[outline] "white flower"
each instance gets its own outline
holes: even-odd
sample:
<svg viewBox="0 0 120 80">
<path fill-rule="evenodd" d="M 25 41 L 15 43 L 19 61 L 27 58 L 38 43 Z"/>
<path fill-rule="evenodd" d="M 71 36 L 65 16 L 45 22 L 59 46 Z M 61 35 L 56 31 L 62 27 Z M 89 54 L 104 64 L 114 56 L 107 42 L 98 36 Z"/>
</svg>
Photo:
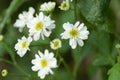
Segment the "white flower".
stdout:
<svg viewBox="0 0 120 80">
<path fill-rule="evenodd" d="M 38 76 L 42 79 L 44 79 L 46 75 L 50 73 L 51 74 L 53 74 L 53 70 L 52 72 L 51 68 L 56 68 L 57 66 L 57 61 L 55 57 L 54 59 L 54 54 L 52 52 L 48 53 L 50 52 L 46 49 L 44 52 L 44 55 L 42 52 L 38 51 L 38 54 L 35 54 L 35 59 L 32 60 L 32 64 L 35 66 L 32 66 L 32 70 L 34 71 L 38 71 Z"/>
<path fill-rule="evenodd" d="M 46 3 L 47 2 L 43 3 L 40 7 L 41 12 L 42 11 L 51 12 L 54 10 L 56 3 L 54 2 L 50 2 Z"/>
<path fill-rule="evenodd" d="M 31 50 L 29 48 L 30 43 L 32 42 L 32 38 L 30 37 L 26 38 L 24 35 L 21 40 L 19 39 L 18 38 L 18 42 L 15 46 L 16 51 L 17 49 L 17 54 L 21 57 L 23 57 L 27 51 L 27 50 Z"/>
<path fill-rule="evenodd" d="M 75 49 L 77 45 L 77 43 L 81 46 L 85 45 L 84 44 L 83 40 L 86 40 L 88 38 L 89 32 L 88 30 L 87 32 L 87 28 L 88 27 L 84 26 L 83 22 L 81 25 L 79 21 L 74 24 L 76 25 L 71 24 L 68 22 L 69 23 L 65 23 L 64 22 L 63 27 L 65 30 L 62 34 L 61 33 L 62 39 L 71 39 L 69 41 L 69 45 L 73 48 L 71 49 Z"/>
<path fill-rule="evenodd" d="M 34 8 L 30 7 L 28 13 L 27 11 L 23 11 L 20 15 L 19 13 L 19 17 L 18 15 L 19 19 L 18 18 L 14 24 L 15 27 L 19 28 L 19 31 L 22 32 L 22 29 L 26 26 L 29 21 L 33 19 L 33 15 L 35 11 Z"/>
<path fill-rule="evenodd" d="M 32 20 L 30 20 L 32 21 L 28 23 L 28 27 L 30 28 L 29 31 L 30 34 L 29 35 L 34 37 L 32 38 L 36 41 L 40 39 L 40 38 L 44 39 L 44 36 L 49 37 L 51 33 L 52 29 L 56 28 L 55 27 L 54 21 L 50 19 L 50 17 L 49 16 L 45 16 L 41 11 L 39 14 L 40 15 L 38 15 Z"/>
<path fill-rule="evenodd" d="M 61 48 L 61 40 L 59 39 L 54 39 L 54 40 L 50 42 L 50 45 L 52 49 L 57 50 L 55 49 Z"/>
<path fill-rule="evenodd" d="M 64 0 L 66 1 L 63 1 L 59 7 L 61 10 L 67 11 L 70 7 L 69 0 Z"/>
</svg>

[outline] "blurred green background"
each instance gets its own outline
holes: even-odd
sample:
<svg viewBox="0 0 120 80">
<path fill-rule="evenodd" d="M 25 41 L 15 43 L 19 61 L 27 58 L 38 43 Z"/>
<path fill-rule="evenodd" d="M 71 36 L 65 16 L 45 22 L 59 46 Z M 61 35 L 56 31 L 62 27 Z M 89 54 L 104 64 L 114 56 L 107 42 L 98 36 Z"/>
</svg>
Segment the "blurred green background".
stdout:
<svg viewBox="0 0 120 80">
<path fill-rule="evenodd" d="M 81 22 L 86 23 L 85 24 L 90 32 L 90 34 L 88 40 L 84 41 L 85 45 L 82 47 L 77 46 L 76 50 L 72 50 L 69 45 L 67 40 L 62 40 L 62 47 L 59 51 L 59 54 L 61 54 L 63 58 L 66 62 L 67 63 L 70 70 L 68 71 L 65 67 L 65 66 L 61 61 L 60 63 L 60 58 L 57 58 L 58 62 L 60 65 L 58 68 L 54 69 L 54 75 L 49 75 L 44 79 L 47 80 L 120 80 L 120 61 L 116 59 L 118 55 L 119 57 L 119 49 L 115 47 L 116 44 L 120 44 L 120 0 L 76 0 L 77 1 L 75 4 L 75 0 L 72 1 L 74 2 L 71 3 L 71 7 L 76 7 L 77 15 L 77 19 Z M 23 11 L 27 11 L 30 6 L 34 7 L 36 11 L 36 13 L 39 13 L 39 9 L 41 4 L 45 2 L 51 1 L 55 1 L 56 3 L 56 7 L 52 15 L 52 19 L 55 20 L 56 27 L 53 31 L 50 37 L 51 41 L 55 38 L 60 38 L 60 33 L 64 32 L 63 31 L 62 24 L 69 21 L 69 22 L 74 23 L 75 23 L 74 11 L 71 9 L 67 11 L 62 11 L 57 7 L 61 5 L 60 4 L 62 0 L 0 0 L 0 28 L 1 33 L 4 37 L 3 41 L 0 42 L 0 71 L 1 73 L 2 69 L 8 69 L 8 74 L 5 78 L 0 75 L 0 80 L 41 80 L 39 79 L 41 78 L 37 77 L 37 72 L 33 72 L 31 69 L 32 63 L 31 65 L 31 61 L 34 57 L 34 54 L 38 52 L 38 50 L 44 51 L 46 48 L 55 53 L 57 51 L 53 51 L 49 46 L 49 41 L 48 39 L 44 40 L 40 40 L 36 42 L 32 42 L 32 44 L 30 47 L 31 51 L 28 51 L 26 55 L 22 58 L 21 58 L 17 55 L 15 51 L 14 46 L 19 38 L 20 38 L 24 35 L 28 36 L 28 29 L 24 29 L 23 33 L 20 33 L 17 28 L 13 27 L 14 22 L 15 22 L 18 17 L 19 13 Z M 14 66 L 10 64 L 5 62 L 4 59 L 9 61 L 13 61 L 11 57 L 13 57 L 18 64 L 23 70 L 32 75 L 33 76 L 29 78 L 23 74 L 24 73 Z M 35 46 L 33 45 L 38 45 L 38 44 L 42 46 Z"/>
</svg>

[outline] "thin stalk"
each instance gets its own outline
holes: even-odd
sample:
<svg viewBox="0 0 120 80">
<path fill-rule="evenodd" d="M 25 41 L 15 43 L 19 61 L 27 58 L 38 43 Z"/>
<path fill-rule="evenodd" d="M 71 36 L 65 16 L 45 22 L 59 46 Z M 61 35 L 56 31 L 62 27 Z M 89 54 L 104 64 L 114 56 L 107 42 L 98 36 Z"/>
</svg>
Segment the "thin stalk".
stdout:
<svg viewBox="0 0 120 80">
<path fill-rule="evenodd" d="M 14 66 L 27 76 L 29 78 L 31 75 L 24 71 L 18 64 L 14 64 Z"/>
<path fill-rule="evenodd" d="M 76 7 L 77 0 L 74 0 L 74 11 L 75 23 L 77 20 L 77 5 Z"/>
<path fill-rule="evenodd" d="M 60 59 L 60 61 L 61 59 L 64 66 L 69 74 L 71 76 L 72 80 L 75 80 L 72 78 L 74 78 L 71 72 L 72 72 L 67 64 L 60 54 L 58 52 L 58 55 Z"/>
<path fill-rule="evenodd" d="M 1 61 L 5 62 L 12 65 L 14 64 L 12 62 L 2 58 L 0 58 L 0 62 Z"/>
</svg>

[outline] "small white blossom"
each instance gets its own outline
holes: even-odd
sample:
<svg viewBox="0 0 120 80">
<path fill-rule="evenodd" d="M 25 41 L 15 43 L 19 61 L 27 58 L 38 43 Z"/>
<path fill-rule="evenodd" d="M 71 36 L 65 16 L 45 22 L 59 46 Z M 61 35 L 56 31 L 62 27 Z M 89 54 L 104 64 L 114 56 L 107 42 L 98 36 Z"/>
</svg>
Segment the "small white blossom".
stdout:
<svg viewBox="0 0 120 80">
<path fill-rule="evenodd" d="M 69 23 L 65 23 L 64 22 L 63 27 L 65 31 L 61 34 L 63 40 L 64 39 L 70 39 L 69 41 L 69 45 L 73 48 L 71 49 L 75 49 L 77 45 L 77 43 L 81 46 L 85 45 L 84 44 L 83 40 L 86 40 L 88 38 L 89 32 L 87 29 L 86 25 L 85 27 L 83 23 L 81 25 L 79 21 L 74 24 L 76 25 L 71 24 L 68 22 Z"/>
<path fill-rule="evenodd" d="M 44 39 L 44 36 L 49 37 L 51 33 L 52 29 L 56 28 L 55 27 L 54 21 L 52 20 L 51 19 L 49 16 L 45 16 L 41 11 L 39 14 L 40 15 L 38 15 L 32 20 L 30 20 L 32 21 L 28 23 L 28 27 L 30 28 L 29 31 L 30 34 L 29 35 L 34 37 L 32 38 L 36 41 L 40 39 L 40 38 Z"/>
<path fill-rule="evenodd" d="M 59 48 L 61 48 L 61 40 L 59 39 L 54 39 L 54 40 L 50 42 L 50 47 L 55 50 Z"/>
<path fill-rule="evenodd" d="M 43 3 L 40 7 L 41 12 L 42 11 L 51 12 L 54 10 L 56 3 L 54 2 L 50 2 L 46 3 L 47 2 Z"/>
<path fill-rule="evenodd" d="M 35 12 L 34 8 L 30 7 L 28 13 L 27 11 L 23 11 L 20 15 L 19 13 L 19 17 L 18 15 L 19 19 L 18 18 L 14 24 L 15 27 L 19 28 L 19 31 L 22 32 L 22 29 L 26 26 L 29 21 L 33 19 L 34 12 Z"/>
<path fill-rule="evenodd" d="M 60 9 L 65 11 L 69 10 L 70 7 L 69 0 L 63 0 L 63 1 L 59 7 Z"/>
<path fill-rule="evenodd" d="M 21 57 L 23 57 L 27 51 L 27 50 L 31 50 L 29 48 L 30 43 L 32 42 L 32 38 L 30 37 L 26 38 L 24 35 L 21 40 L 19 38 L 17 44 L 15 46 L 16 51 L 17 49 L 17 54 Z"/>
<path fill-rule="evenodd" d="M 44 79 L 46 75 L 50 74 L 48 73 L 53 74 L 52 68 L 56 68 L 57 66 L 57 62 L 56 58 L 55 58 L 53 53 L 48 51 L 47 48 L 44 52 L 44 55 L 42 52 L 38 51 L 38 54 L 35 54 L 35 59 L 32 60 L 32 64 L 35 66 L 32 66 L 32 70 L 34 71 L 38 71 L 38 76 L 42 79 Z"/>
</svg>

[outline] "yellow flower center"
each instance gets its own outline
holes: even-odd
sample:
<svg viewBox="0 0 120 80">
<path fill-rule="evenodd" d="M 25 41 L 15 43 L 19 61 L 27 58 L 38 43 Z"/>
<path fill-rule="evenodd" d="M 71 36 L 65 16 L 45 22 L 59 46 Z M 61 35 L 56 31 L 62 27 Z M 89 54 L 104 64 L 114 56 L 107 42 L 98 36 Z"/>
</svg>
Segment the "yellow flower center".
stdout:
<svg viewBox="0 0 120 80">
<path fill-rule="evenodd" d="M 48 64 L 47 60 L 45 58 L 41 60 L 41 64 L 42 68 L 45 68 Z"/>
<path fill-rule="evenodd" d="M 43 27 L 43 23 L 44 22 L 40 21 L 36 24 L 35 28 L 37 31 L 41 30 Z"/>
<path fill-rule="evenodd" d="M 73 29 L 69 32 L 70 36 L 74 37 L 78 37 L 79 33 L 80 32 L 76 29 Z"/>
<path fill-rule="evenodd" d="M 26 48 L 27 46 L 27 41 L 24 41 L 22 44 L 22 48 Z"/>
<path fill-rule="evenodd" d="M 59 41 L 55 41 L 54 43 L 54 47 L 58 47 L 59 45 Z"/>
</svg>

